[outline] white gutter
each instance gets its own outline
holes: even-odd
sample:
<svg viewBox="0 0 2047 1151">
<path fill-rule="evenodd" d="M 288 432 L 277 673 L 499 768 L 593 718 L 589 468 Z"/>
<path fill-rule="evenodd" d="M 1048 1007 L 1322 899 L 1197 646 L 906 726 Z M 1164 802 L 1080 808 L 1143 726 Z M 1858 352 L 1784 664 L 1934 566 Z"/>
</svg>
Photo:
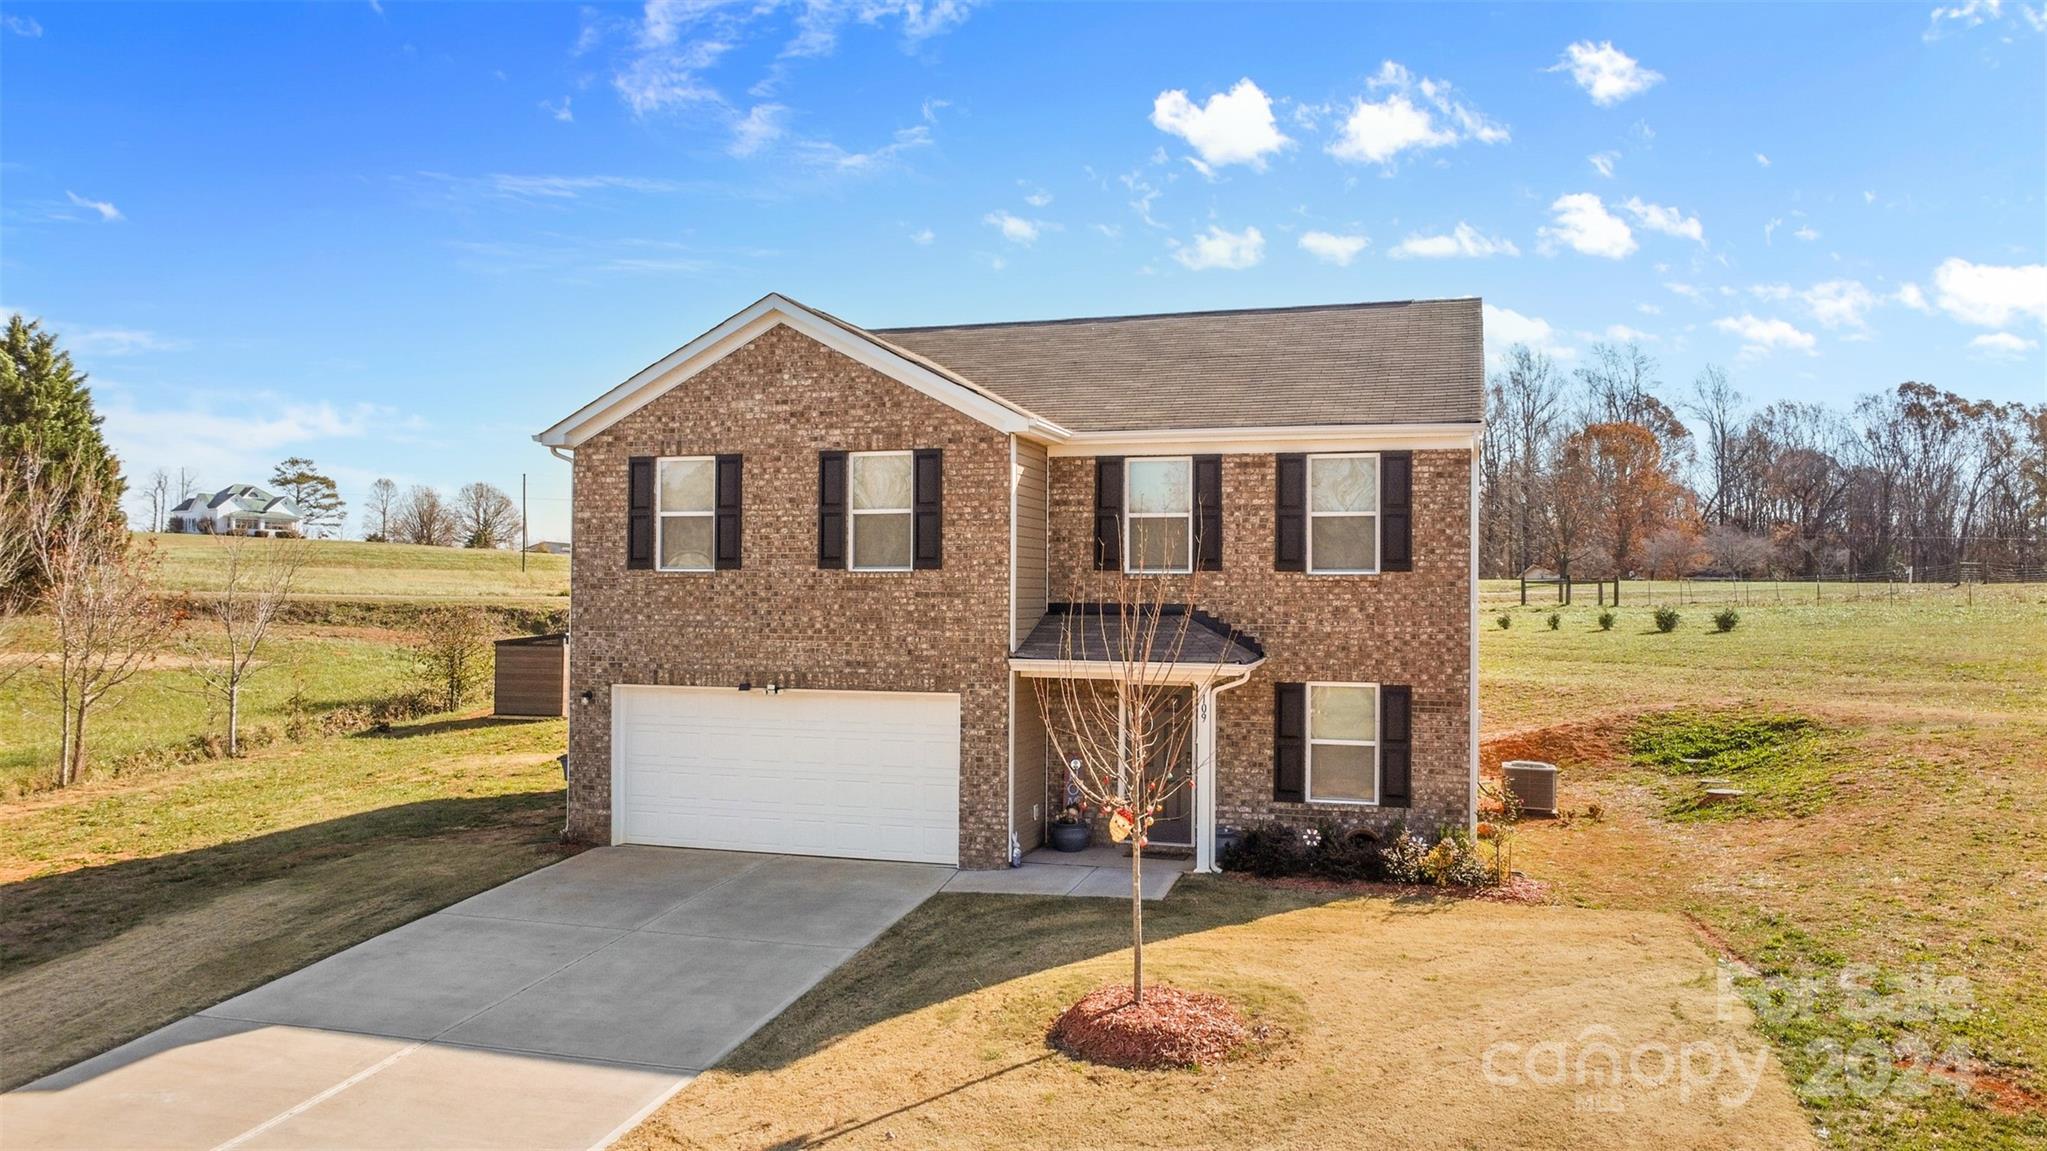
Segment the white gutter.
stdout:
<svg viewBox="0 0 2047 1151">
<path fill-rule="evenodd" d="M 1216 819 L 1216 707 L 1216 697 L 1247 682 L 1257 664 L 1247 666 L 1236 678 L 1226 682 L 1213 682 L 1203 687 L 1207 753 L 1198 767 L 1196 805 L 1197 809 L 1196 872 L 1213 873 L 1219 870 L 1214 854 Z"/>
</svg>

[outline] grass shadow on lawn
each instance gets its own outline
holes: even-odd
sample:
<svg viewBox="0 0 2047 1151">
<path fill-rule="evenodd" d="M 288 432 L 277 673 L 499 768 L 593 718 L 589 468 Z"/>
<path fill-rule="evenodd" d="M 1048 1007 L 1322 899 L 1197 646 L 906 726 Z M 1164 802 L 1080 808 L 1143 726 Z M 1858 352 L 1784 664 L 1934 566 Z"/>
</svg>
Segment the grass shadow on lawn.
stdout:
<svg viewBox="0 0 2047 1151">
<path fill-rule="evenodd" d="M 563 792 L 555 791 L 440 799 L 391 806 L 207 847 L 63 872 L 0 885 L 0 975 L 7 975 L 94 946 L 152 918 L 169 915 L 213 899 L 230 890 L 284 876 L 296 870 L 357 854 L 376 845 L 541 821 L 553 825 L 563 804 Z"/>
<path fill-rule="evenodd" d="M 1000 983 L 1129 949 L 1129 903 L 1121 899 L 962 894 L 940 894 L 927 901 L 791 1006 L 775 1022 L 744 1043 L 720 1064 L 721 1069 L 742 1073 L 780 1069 L 881 1022 Z M 1355 892 L 1291 890 L 1219 876 L 1187 876 L 1166 900 L 1144 907 L 1144 936 L 1147 944 L 1356 897 Z M 1399 905 L 1450 904 L 1456 900 L 1426 894 L 1396 897 Z M 915 966 L 914 977 L 906 977 L 905 966 Z"/>
<path fill-rule="evenodd" d="M 509 727 L 560 722 L 560 717 L 516 716 L 484 715 L 394 724 L 384 730 L 368 729 L 352 733 L 355 738 L 397 740 L 500 727 Z"/>
</svg>

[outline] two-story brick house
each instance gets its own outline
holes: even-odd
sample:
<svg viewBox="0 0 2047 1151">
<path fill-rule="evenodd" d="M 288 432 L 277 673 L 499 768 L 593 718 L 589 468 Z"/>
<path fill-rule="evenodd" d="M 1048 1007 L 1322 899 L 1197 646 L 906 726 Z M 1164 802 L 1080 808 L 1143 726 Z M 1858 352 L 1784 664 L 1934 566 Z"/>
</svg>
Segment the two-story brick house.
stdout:
<svg viewBox="0 0 2047 1151">
<path fill-rule="evenodd" d="M 1056 678 L 1093 674 L 1059 638 L 1107 573 L 1134 572 L 1197 607 L 1185 679 L 1194 789 L 1153 834 L 1211 866 L 1215 829 L 1269 820 L 1425 829 L 1471 820 L 1476 792 L 1475 475 L 1483 399 L 1480 302 L 1467 299 L 868 331 L 770 294 L 535 437 L 574 462 L 569 831 L 586 840 L 915 860 L 994 868 L 1038 844 L 1064 787 L 1036 700 Z"/>
</svg>

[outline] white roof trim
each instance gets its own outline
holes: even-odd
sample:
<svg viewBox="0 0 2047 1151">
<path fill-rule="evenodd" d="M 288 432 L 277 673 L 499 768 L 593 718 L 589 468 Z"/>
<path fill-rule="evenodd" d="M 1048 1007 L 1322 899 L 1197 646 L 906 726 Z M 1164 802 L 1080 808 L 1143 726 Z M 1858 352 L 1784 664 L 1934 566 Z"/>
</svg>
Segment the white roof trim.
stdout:
<svg viewBox="0 0 2047 1151">
<path fill-rule="evenodd" d="M 1056 442 L 1069 434 L 1066 429 L 998 399 L 963 380 L 943 374 L 850 327 L 773 292 L 627 380 L 533 438 L 546 446 L 574 448 L 778 325 L 784 325 L 1006 434 L 1023 433 Z"/>
<path fill-rule="evenodd" d="M 1120 661 L 1012 658 L 1008 661 L 1011 670 L 1026 678 L 1091 679 L 1119 679 L 1130 673 L 1130 666 Z M 1265 656 L 1248 663 L 1190 663 L 1171 665 L 1160 670 L 1148 662 L 1138 665 L 1151 670 L 1149 682 L 1177 685 L 1203 685 L 1221 677 L 1241 673 L 1246 677 L 1265 662 Z"/>
<path fill-rule="evenodd" d="M 1339 451 L 1469 449 L 1476 446 L 1483 426 L 1477 423 L 1423 423 L 1407 424 L 1311 425 L 1245 428 L 1194 428 L 1072 433 L 1062 440 L 1048 442 L 1049 456 L 1232 454 Z"/>
</svg>

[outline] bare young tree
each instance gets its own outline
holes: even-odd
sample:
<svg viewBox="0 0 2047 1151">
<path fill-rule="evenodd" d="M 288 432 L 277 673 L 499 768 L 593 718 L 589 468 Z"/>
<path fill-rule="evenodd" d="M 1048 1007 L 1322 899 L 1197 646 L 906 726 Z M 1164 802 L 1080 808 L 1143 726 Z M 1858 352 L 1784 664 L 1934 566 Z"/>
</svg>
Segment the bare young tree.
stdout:
<svg viewBox="0 0 2047 1151">
<path fill-rule="evenodd" d="M 219 582 L 202 596 L 211 635 L 194 639 L 197 675 L 203 692 L 224 705 L 226 718 L 226 750 L 230 758 L 239 754 L 238 730 L 242 687 L 257 668 L 256 657 L 290 595 L 309 550 L 302 539 L 260 539 L 239 535 L 215 536 L 223 560 Z"/>
<path fill-rule="evenodd" d="M 455 542 L 457 523 L 455 516 L 436 489 L 423 485 L 415 485 L 408 490 L 392 521 L 393 538 L 410 543 L 437 546 L 450 546 Z"/>
<path fill-rule="evenodd" d="M 63 727 L 56 783 L 67 787 L 84 777 L 89 716 L 98 703 L 144 668 L 168 637 L 175 623 L 157 595 L 157 563 L 153 550 L 132 544 L 106 489 L 81 465 L 46 467 L 32 456 L 20 468 L 24 495 L 21 514 L 29 556 L 44 585 L 39 604 L 55 630 L 57 645 L 55 675 L 51 685 Z"/>
<path fill-rule="evenodd" d="M 365 537 L 382 541 L 390 541 L 394 528 L 394 517 L 398 511 L 399 501 L 397 485 L 390 478 L 379 478 L 372 483 L 363 513 L 363 524 Z"/>
<path fill-rule="evenodd" d="M 145 492 L 148 503 L 150 516 L 150 532 L 160 532 L 164 529 L 165 513 L 170 505 L 169 494 L 171 480 L 168 474 L 161 468 L 156 468 L 149 476 L 146 482 Z"/>
<path fill-rule="evenodd" d="M 501 548 L 511 546 L 518 538 L 520 523 L 518 508 L 507 493 L 493 485 L 483 482 L 473 482 L 457 490 L 453 510 L 457 523 L 457 533 L 462 546 L 469 548 Z"/>
<path fill-rule="evenodd" d="M 477 608 L 441 607 L 422 613 L 412 645 L 416 670 L 443 711 L 459 711 L 469 693 L 490 669 L 492 651 L 489 641 L 489 618 Z"/>
<path fill-rule="evenodd" d="M 1066 769 L 1068 788 L 1095 810 L 1106 814 L 1112 839 L 1130 843 L 1131 853 L 1132 998 L 1139 1004 L 1143 998 L 1142 856 L 1152 827 L 1176 795 L 1192 790 L 1196 767 L 1189 755 L 1193 724 L 1189 682 L 1215 675 L 1230 646 L 1213 666 L 1189 668 L 1182 660 L 1194 614 L 1192 579 L 1182 582 L 1189 603 L 1168 603 L 1168 580 L 1118 574 L 1103 576 L 1096 588 L 1097 600 L 1068 611 L 1060 645 L 1063 675 L 1042 681 L 1037 700 L 1051 746 Z"/>
<path fill-rule="evenodd" d="M 198 480 L 195 474 L 181 467 L 178 472 L 175 483 L 177 501 L 181 502 L 186 498 L 197 493 L 198 489 Z"/>
</svg>

